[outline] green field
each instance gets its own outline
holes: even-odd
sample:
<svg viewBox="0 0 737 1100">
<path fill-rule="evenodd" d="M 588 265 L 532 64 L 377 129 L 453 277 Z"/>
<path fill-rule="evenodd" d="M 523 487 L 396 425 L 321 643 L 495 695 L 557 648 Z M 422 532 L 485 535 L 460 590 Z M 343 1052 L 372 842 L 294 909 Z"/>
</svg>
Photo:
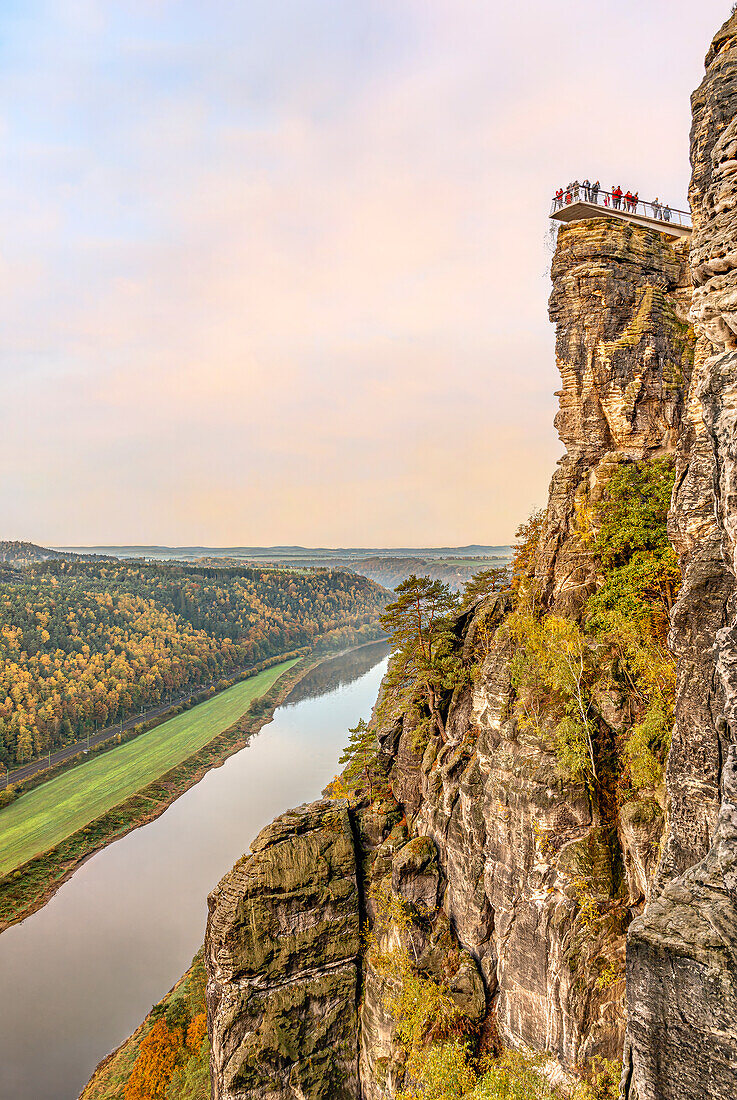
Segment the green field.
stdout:
<svg viewBox="0 0 737 1100">
<path fill-rule="evenodd" d="M 90 759 L 23 795 L 0 812 L 0 876 L 36 855 L 47 850 L 152 782 L 201 748 L 240 718 L 254 699 L 265 694 L 279 677 L 296 663 L 296 659 L 284 662 L 241 682 L 116 749 Z"/>
</svg>

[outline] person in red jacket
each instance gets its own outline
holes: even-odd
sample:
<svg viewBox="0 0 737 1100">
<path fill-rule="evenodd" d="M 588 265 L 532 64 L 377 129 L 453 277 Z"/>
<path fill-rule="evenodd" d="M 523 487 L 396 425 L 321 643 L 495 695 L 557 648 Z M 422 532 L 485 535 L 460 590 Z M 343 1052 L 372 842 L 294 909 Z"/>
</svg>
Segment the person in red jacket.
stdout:
<svg viewBox="0 0 737 1100">
<path fill-rule="evenodd" d="M 616 187 L 612 189 L 612 201 L 613 208 L 618 209 L 620 208 L 623 193 L 621 188 L 618 184 Z"/>
</svg>

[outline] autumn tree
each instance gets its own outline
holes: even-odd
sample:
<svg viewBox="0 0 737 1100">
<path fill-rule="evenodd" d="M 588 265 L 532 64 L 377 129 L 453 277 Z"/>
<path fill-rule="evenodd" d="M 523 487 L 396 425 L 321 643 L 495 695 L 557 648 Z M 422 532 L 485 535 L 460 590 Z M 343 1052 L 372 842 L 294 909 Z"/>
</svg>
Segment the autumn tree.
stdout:
<svg viewBox="0 0 737 1100">
<path fill-rule="evenodd" d="M 165 1100 L 168 1087 L 176 1067 L 179 1054 L 183 1044 L 183 1036 L 180 1027 L 170 1031 L 165 1018 L 160 1018 L 140 1045 L 138 1054 L 125 1090 L 124 1100 Z"/>
<path fill-rule="evenodd" d="M 518 527 L 516 534 L 517 542 L 513 549 L 513 555 L 511 585 L 514 590 L 519 590 L 523 585 L 524 580 L 531 575 L 535 556 L 539 543 L 546 514 L 543 508 L 532 513 L 526 521 Z"/>
</svg>

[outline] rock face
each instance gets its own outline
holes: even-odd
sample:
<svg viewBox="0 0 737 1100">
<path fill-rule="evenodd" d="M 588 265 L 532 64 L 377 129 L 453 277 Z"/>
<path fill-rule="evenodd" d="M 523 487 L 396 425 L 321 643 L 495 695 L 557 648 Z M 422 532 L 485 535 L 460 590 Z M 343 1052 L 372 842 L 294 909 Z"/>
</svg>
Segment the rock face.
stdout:
<svg viewBox="0 0 737 1100">
<path fill-rule="evenodd" d="M 724 769 L 724 798 L 711 850 L 696 866 L 666 885 L 660 896 L 649 905 L 646 917 L 635 921 L 630 931 L 628 949 L 628 988 L 629 1018 L 624 1083 L 624 1096 L 641 1100 L 677 1100 L 708 1097 L 713 1100 L 735 1097 L 737 1088 L 737 750 L 733 746 Z"/>
<path fill-rule="evenodd" d="M 208 1023 L 212 1042 L 211 1073 L 214 1100 L 260 1100 L 353 1100 L 357 1095 L 357 1020 L 359 932 L 359 906 L 353 833 L 346 806 L 325 800 L 282 815 L 258 835 L 249 854 L 241 859 L 210 895 L 206 942 Z"/>
<path fill-rule="evenodd" d="M 486 1020 L 503 1044 L 551 1051 L 567 1069 L 594 1055 L 617 1057 L 623 1043 L 624 933 L 632 913 L 642 907 L 657 860 L 663 825 L 662 808 L 651 799 L 628 802 L 620 821 L 608 806 L 593 804 L 581 785 L 562 785 L 553 750 L 519 725 L 514 712 L 509 669 L 514 647 L 495 632 L 509 610 L 508 596 L 495 596 L 458 624 L 469 654 L 482 636 L 494 638 L 473 684 L 454 696 L 448 712 L 446 745 L 433 737 L 418 744 L 413 718 L 405 713 L 376 731 L 388 764 L 390 784 L 414 838 L 394 855 L 391 870 L 392 890 L 431 913 L 430 937 L 442 942 L 441 928 L 449 929 L 446 952 L 463 951 L 482 978 Z M 693 367 L 693 334 L 688 321 L 690 286 L 686 247 L 660 234 L 604 218 L 561 227 L 552 272 L 551 316 L 557 327 L 557 357 L 563 385 L 556 424 L 567 449 L 553 480 L 535 567 L 538 589 L 550 610 L 574 617 L 598 583 L 589 541 L 592 513 L 617 462 L 673 453 L 684 419 L 684 395 Z M 386 982 L 367 960 L 361 1034 L 361 1084 L 366 1100 L 392 1095 L 401 1077 L 401 1062 L 386 1011 Z M 625 720 L 620 699 L 602 698 L 600 719 L 613 737 Z M 585 896 L 593 897 L 607 915 L 596 927 L 585 918 Z M 422 869 L 429 841 L 439 861 L 439 883 Z M 421 921 L 414 927 L 418 952 L 426 951 L 428 931 Z M 403 881 L 404 868 L 411 868 L 411 889 Z"/>
<path fill-rule="evenodd" d="M 563 782 L 550 741 L 521 722 L 512 682 L 515 645 L 507 628 L 511 597 L 492 594 L 458 619 L 455 639 L 466 660 L 477 660 L 472 680 L 445 700 L 446 741 L 411 707 L 385 709 L 374 721 L 382 779 L 368 801 L 314 804 L 277 820 L 211 896 L 207 944 L 215 1100 L 270 1097 L 387 1100 L 401 1088 L 408 1070 L 389 1005 L 397 978 L 381 964 L 386 945 L 403 945 L 420 976 L 442 982 L 482 1051 L 504 1045 L 551 1052 L 566 1071 L 597 1055 L 616 1057 L 625 1046 L 623 1096 L 632 1100 L 733 1100 L 737 1093 L 737 437 L 737 25 L 737 14 L 720 30 L 708 55 L 706 77 L 693 99 L 691 200 L 695 226 L 690 257 L 687 243 L 604 217 L 560 228 L 550 303 L 562 384 L 557 426 L 566 451 L 553 478 L 533 570 L 536 596 L 546 611 L 580 621 L 584 604 L 600 582 L 591 546 L 598 504 L 618 463 L 675 454 L 677 475 L 669 527 L 685 579 L 672 615 L 670 641 L 679 662 L 675 722 L 666 785 L 621 803 L 614 790 Z M 613 682 L 592 700 L 598 738 L 611 752 L 632 726 L 632 700 Z M 359 952 L 360 912 L 382 930 L 365 955 Z M 390 907 L 380 926 L 382 896 L 402 905 L 401 917 Z M 627 938 L 627 1036 L 624 1032 L 624 957 Z"/>
<path fill-rule="evenodd" d="M 447 714 L 447 744 L 419 726 L 413 713 L 396 713 L 375 728 L 388 784 L 380 805 L 351 811 L 367 915 L 374 918 L 373 890 L 389 890 L 415 913 L 409 929 L 388 923 L 386 941 L 408 941 L 420 972 L 444 984 L 481 1041 L 551 1051 L 567 1070 L 593 1055 L 617 1056 L 623 1044 L 624 934 L 632 914 L 641 910 L 659 849 L 664 813 L 653 799 L 630 803 L 620 821 L 611 806 L 595 804 L 581 785 L 562 785 L 552 747 L 522 729 L 512 707 L 510 641 L 497 634 L 472 684 L 455 694 Z M 589 541 L 593 513 L 616 463 L 672 453 L 685 417 L 684 395 L 693 367 L 693 340 L 688 318 L 690 287 L 685 246 L 655 232 L 603 218 L 561 228 L 554 264 L 550 312 L 557 329 L 557 356 L 563 385 L 557 425 L 567 451 L 553 480 L 535 572 L 546 607 L 560 614 L 576 615 L 597 582 Z M 213 897 L 208 939 L 214 1077 L 217 1097 L 297 1096 L 294 1073 L 302 1082 L 328 1038 L 308 1025 L 291 1045 L 283 1045 L 263 990 L 280 989 L 295 970 L 306 973 L 296 986 L 311 982 L 314 963 L 278 950 L 263 963 L 221 962 L 217 927 L 239 929 L 248 891 L 258 891 L 256 872 L 273 845 L 268 829 L 241 870 L 237 866 Z M 360 1095 L 365 1100 L 391 1097 L 401 1085 L 405 1066 L 387 1001 L 392 984 L 369 953 L 364 965 L 359 1034 Z M 492 638 L 510 608 L 508 596 L 494 596 L 458 622 L 459 635 L 470 657 L 484 638 Z M 601 698 L 599 720 L 612 739 L 626 722 L 622 699 Z M 294 1020 L 312 1010 L 292 1003 L 283 1009 L 270 992 L 268 1003 Z M 607 917 L 595 926 L 586 917 L 586 899 L 593 899 Z M 340 973 L 355 983 L 355 954 L 340 962 Z M 355 1089 L 354 1068 L 345 1077 Z M 225 934 L 240 944 L 240 931 Z M 348 1050 L 348 1031 L 339 1040 Z"/>
<path fill-rule="evenodd" d="M 553 477 L 541 544 L 537 558 L 537 576 L 548 603 L 561 613 L 572 613 L 595 590 L 593 562 L 586 545 L 587 513 L 602 493 L 612 461 L 620 457 L 638 459 L 674 451 L 683 420 L 684 396 L 693 365 L 693 341 L 688 320 L 691 293 L 686 243 L 604 217 L 560 228 L 551 273 L 553 285 L 549 313 L 556 326 L 556 357 L 561 376 L 560 409 L 554 422 L 567 451 Z"/>
<path fill-rule="evenodd" d="M 693 317 L 698 337 L 697 364 L 688 401 L 688 426 L 682 438 L 671 528 L 674 542 L 681 554 L 685 580 L 672 619 L 671 643 L 679 658 L 676 724 L 668 765 L 669 825 L 652 902 L 631 928 L 628 946 L 628 1024 L 622 1092 L 628 1100 L 693 1100 L 707 1096 L 719 1100 L 737 1096 L 737 761 L 734 741 L 737 728 L 737 624 L 735 620 L 736 518 L 737 336 L 737 15 L 733 15 L 716 35 L 706 59 L 706 77 L 693 97 L 691 204 L 694 218 L 691 258 L 694 288 Z"/>
</svg>

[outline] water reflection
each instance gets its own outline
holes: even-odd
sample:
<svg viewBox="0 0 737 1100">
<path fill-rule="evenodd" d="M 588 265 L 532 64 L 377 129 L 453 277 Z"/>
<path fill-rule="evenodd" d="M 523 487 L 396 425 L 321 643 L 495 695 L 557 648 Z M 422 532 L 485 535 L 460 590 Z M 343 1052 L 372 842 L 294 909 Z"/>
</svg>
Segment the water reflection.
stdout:
<svg viewBox="0 0 737 1100">
<path fill-rule="evenodd" d="M 313 669 L 297 683 L 284 702 L 284 706 L 294 705 L 305 699 L 316 698 L 352 682 L 366 673 L 389 655 L 389 646 L 387 642 L 381 641 L 362 646 L 340 656 L 325 661 Z"/>
<path fill-rule="evenodd" d="M 250 745 L 211 771 L 152 824 L 137 830 L 91 858 L 41 911 L 0 935 L 0 1097 L 16 1100 L 74 1100 L 99 1060 L 125 1038 L 182 973 L 203 939 L 207 893 L 245 850 L 261 827 L 280 811 L 317 797 L 335 772 L 337 758 L 346 741 L 346 730 L 370 714 L 386 664 L 379 646 L 372 655 L 362 651 L 329 661 L 325 689 L 276 710 L 274 720 L 252 739 Z"/>
</svg>

